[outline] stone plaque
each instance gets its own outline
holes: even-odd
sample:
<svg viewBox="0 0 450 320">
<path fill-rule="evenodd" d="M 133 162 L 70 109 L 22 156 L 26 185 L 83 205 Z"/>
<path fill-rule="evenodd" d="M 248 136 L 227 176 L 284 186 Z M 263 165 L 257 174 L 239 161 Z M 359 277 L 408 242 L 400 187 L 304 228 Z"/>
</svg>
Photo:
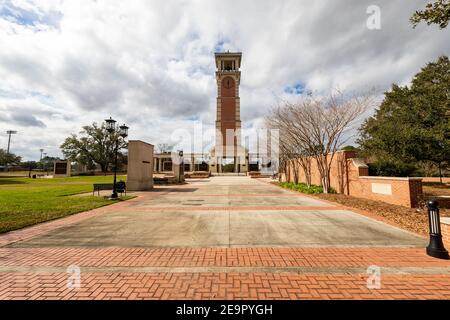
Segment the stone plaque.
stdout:
<svg viewBox="0 0 450 320">
<path fill-rule="evenodd" d="M 54 168 L 53 177 L 57 178 L 60 177 L 70 177 L 71 175 L 71 165 L 70 161 L 55 161 L 54 164 Z"/>
<path fill-rule="evenodd" d="M 55 170 L 54 170 L 56 175 L 66 175 L 67 173 L 67 163 L 61 162 L 57 162 L 55 165 Z"/>
<path fill-rule="evenodd" d="M 388 195 L 392 195 L 392 188 L 391 184 L 372 183 L 372 192 L 374 193 Z"/>
</svg>

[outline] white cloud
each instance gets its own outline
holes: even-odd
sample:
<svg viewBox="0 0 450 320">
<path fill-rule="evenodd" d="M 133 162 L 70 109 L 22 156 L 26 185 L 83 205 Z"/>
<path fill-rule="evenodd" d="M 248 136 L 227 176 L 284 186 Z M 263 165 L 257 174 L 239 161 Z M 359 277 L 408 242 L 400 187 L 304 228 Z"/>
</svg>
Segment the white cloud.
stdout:
<svg viewBox="0 0 450 320">
<path fill-rule="evenodd" d="M 12 150 L 28 159 L 38 159 L 41 146 L 51 155 L 60 155 L 58 147 L 67 135 L 94 121 L 99 122 L 110 115 L 130 126 L 130 138 L 144 140 L 156 144 L 167 140 L 175 129 L 192 126 L 195 119 L 203 119 L 208 126 L 214 123 L 216 95 L 213 52 L 215 48 L 243 51 L 241 103 L 241 112 L 245 128 L 260 124 L 264 113 L 280 98 L 296 98 L 284 92 L 286 87 L 304 84 L 307 90 L 325 92 L 333 88 L 355 91 L 376 87 L 380 94 L 394 82 L 404 84 L 428 62 L 450 52 L 449 31 L 423 25 L 413 30 L 407 18 L 416 10 L 424 6 L 427 1 L 376 1 L 381 8 L 382 30 L 372 31 L 366 28 L 366 9 L 373 1 L 327 1 L 273 0 L 187 1 L 53 0 L 0 0 L 0 124 L 3 128 L 19 130 L 13 141 Z M 7 144 L 4 133 L 0 138 L 0 147 Z"/>
</svg>

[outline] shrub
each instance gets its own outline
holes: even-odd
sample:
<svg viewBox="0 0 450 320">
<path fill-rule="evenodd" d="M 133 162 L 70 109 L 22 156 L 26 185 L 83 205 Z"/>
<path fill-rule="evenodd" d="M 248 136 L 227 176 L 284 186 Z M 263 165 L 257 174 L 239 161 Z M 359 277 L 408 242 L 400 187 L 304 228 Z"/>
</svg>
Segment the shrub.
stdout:
<svg viewBox="0 0 450 320">
<path fill-rule="evenodd" d="M 223 164 L 222 171 L 225 173 L 233 173 L 235 170 L 235 165 L 233 164 L 225 164 L 224 166 Z"/>
<path fill-rule="evenodd" d="M 286 182 L 281 182 L 280 185 L 281 187 L 301 192 L 301 193 L 310 194 L 318 194 L 323 193 L 323 187 L 321 186 L 312 185 L 308 187 L 306 184 L 302 183 L 294 184 L 296 183 Z M 331 193 L 335 193 L 335 191 L 331 189 Z"/>
</svg>

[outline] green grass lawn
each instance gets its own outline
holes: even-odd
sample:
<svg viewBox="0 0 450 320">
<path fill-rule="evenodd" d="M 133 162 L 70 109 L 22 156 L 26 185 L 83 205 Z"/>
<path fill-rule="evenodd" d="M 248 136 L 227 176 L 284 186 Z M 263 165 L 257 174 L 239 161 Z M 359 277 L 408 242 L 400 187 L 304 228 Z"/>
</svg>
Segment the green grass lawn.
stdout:
<svg viewBox="0 0 450 320">
<path fill-rule="evenodd" d="M 0 178 L 0 233 L 18 229 L 28 226 L 96 208 L 111 204 L 115 202 L 102 197 L 84 196 L 71 196 L 78 194 L 92 192 L 94 183 L 113 183 L 113 177 L 109 176 L 98 176 L 94 177 L 77 177 L 50 179 L 6 178 Z M 118 179 L 126 180 L 126 176 L 120 176 Z M 125 197 L 121 199 L 128 199 L 131 197 Z"/>
</svg>

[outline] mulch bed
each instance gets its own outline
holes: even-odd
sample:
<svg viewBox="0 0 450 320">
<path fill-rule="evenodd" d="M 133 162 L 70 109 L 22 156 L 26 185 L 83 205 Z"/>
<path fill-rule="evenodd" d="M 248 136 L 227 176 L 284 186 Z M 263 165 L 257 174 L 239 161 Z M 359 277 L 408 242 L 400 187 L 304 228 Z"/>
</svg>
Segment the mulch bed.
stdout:
<svg viewBox="0 0 450 320">
<path fill-rule="evenodd" d="M 427 236 L 429 232 L 427 209 L 425 207 L 417 208 L 409 208 L 397 205 L 389 204 L 381 201 L 369 200 L 341 194 L 317 194 L 315 195 L 309 195 L 328 201 L 337 203 L 344 206 L 360 210 L 372 216 L 377 216 L 388 222 L 390 222 L 406 230 L 422 235 Z M 446 184 L 432 183 L 424 183 L 424 192 L 425 196 L 447 195 L 448 189 Z M 441 208 L 440 213 L 441 217 L 450 217 L 450 209 Z M 273 182 L 274 185 L 280 185 L 276 182 Z"/>
<path fill-rule="evenodd" d="M 401 206 L 389 204 L 384 202 L 358 198 L 341 194 L 320 194 L 314 196 L 324 200 L 334 202 L 349 207 L 365 211 L 369 213 L 383 218 L 409 231 L 424 235 L 428 235 L 429 231 L 427 210 L 424 208 L 409 208 Z M 446 217 L 450 216 L 450 209 L 441 209 L 440 213 L 442 217 Z"/>
</svg>

